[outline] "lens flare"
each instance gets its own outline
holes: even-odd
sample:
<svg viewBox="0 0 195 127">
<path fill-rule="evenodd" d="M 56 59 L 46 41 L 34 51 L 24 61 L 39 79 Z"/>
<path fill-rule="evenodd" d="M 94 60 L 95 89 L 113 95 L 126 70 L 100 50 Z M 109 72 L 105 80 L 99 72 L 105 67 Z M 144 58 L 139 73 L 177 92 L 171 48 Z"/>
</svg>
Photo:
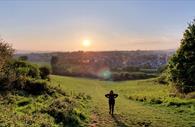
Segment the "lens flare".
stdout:
<svg viewBox="0 0 195 127">
<path fill-rule="evenodd" d="M 101 68 L 98 72 L 98 76 L 101 78 L 106 79 L 110 79 L 111 77 L 111 73 L 109 68 Z"/>
</svg>

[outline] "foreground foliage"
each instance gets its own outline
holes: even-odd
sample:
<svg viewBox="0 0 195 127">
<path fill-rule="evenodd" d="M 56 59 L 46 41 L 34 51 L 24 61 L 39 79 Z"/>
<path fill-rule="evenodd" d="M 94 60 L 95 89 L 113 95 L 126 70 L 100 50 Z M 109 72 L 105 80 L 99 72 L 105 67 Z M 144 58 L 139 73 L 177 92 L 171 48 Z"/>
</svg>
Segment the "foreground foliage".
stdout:
<svg viewBox="0 0 195 127">
<path fill-rule="evenodd" d="M 68 95 L 64 92 L 60 91 L 59 88 L 50 87 L 50 92 L 34 96 L 25 91 L 8 91 L 5 93 L 1 92 L 0 99 L 0 126 L 2 127 L 13 126 L 18 126 L 22 127 L 31 126 L 52 127 L 65 126 L 83 126 L 85 125 L 84 121 L 86 122 L 88 117 L 84 112 L 84 111 L 86 107 L 85 106 L 88 100 L 84 99 L 84 95 L 77 99 L 77 95 Z"/>
</svg>

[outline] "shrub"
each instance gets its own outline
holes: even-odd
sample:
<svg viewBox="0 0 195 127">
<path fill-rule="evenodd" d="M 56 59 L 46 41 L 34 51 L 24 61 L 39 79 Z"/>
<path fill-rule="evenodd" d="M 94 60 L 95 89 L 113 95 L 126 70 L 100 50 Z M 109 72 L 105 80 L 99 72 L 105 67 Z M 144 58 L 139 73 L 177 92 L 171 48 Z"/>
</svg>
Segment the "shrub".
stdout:
<svg viewBox="0 0 195 127">
<path fill-rule="evenodd" d="M 12 87 L 18 90 L 23 90 L 26 84 L 27 78 L 24 76 L 21 76 L 17 77 L 17 79 L 12 83 Z"/>
<path fill-rule="evenodd" d="M 15 69 L 16 71 L 16 75 L 17 77 L 24 76 L 28 76 L 29 70 L 29 68 L 27 67 L 19 67 Z"/>
<path fill-rule="evenodd" d="M 47 92 L 49 88 L 48 87 L 47 81 L 39 79 L 37 80 L 38 79 L 34 79 L 28 78 L 30 79 L 27 79 L 26 83 L 23 89 L 29 93 L 34 94 L 40 94 L 44 92 Z"/>
<path fill-rule="evenodd" d="M 45 66 L 39 68 L 40 72 L 40 75 L 42 79 L 48 79 L 49 77 L 48 78 L 49 74 L 50 76 L 51 70 L 49 67 Z"/>
<path fill-rule="evenodd" d="M 13 60 L 11 64 L 12 64 L 14 68 L 24 67 L 28 67 L 29 63 L 28 65 L 28 62 L 19 60 Z"/>
<path fill-rule="evenodd" d="M 25 61 L 15 60 L 10 64 L 12 64 L 12 68 L 14 68 L 16 72 L 17 77 L 18 76 L 23 75 L 21 76 L 26 76 L 34 78 L 39 78 L 40 73 L 37 65 L 32 64 Z"/>
<path fill-rule="evenodd" d="M 5 78 L 0 78 L 1 87 L 0 87 L 1 89 L 5 89 L 5 88 L 10 90 L 13 88 L 19 90 L 23 90 L 31 94 L 39 94 L 45 91 L 48 92 L 48 88 L 47 81 L 40 79 L 40 72 L 38 67 L 36 66 L 38 65 L 31 64 L 25 61 L 18 60 L 14 60 L 10 62 L 9 62 L 7 66 L 9 66 L 8 73 L 7 71 L 4 75 L 7 73 L 8 76 L 3 77 Z M 41 74 L 43 74 L 42 72 Z M 9 85 L 10 84 L 12 85 Z"/>
<path fill-rule="evenodd" d="M 8 66 L 6 66 L 6 70 L 3 71 L 5 72 L 1 72 L 0 75 L 0 90 L 5 90 L 10 88 L 12 84 L 12 82 L 16 80 L 16 76 L 15 71 Z"/>
<path fill-rule="evenodd" d="M 12 84 L 13 88 L 15 88 L 17 90 L 23 90 L 29 93 L 30 94 L 40 94 L 44 92 L 48 92 L 49 90 L 47 81 L 40 79 L 38 79 L 28 78 L 24 76 L 21 76 L 16 79 L 18 80 L 15 80 Z"/>
<path fill-rule="evenodd" d="M 9 79 L 5 77 L 1 77 L 0 80 L 0 90 L 5 90 L 9 83 Z"/>
<path fill-rule="evenodd" d="M 76 108 L 76 101 L 69 98 L 66 98 L 62 99 L 54 100 L 52 104 L 44 111 L 42 112 L 45 112 L 49 114 L 50 115 L 55 118 L 56 123 L 63 123 L 63 126 L 80 126 L 81 124 L 80 120 L 85 120 L 86 118 L 86 117 L 81 111 Z"/>
<path fill-rule="evenodd" d="M 33 78 L 39 78 L 40 74 L 40 72 L 37 65 L 29 64 L 28 68 L 29 67 L 28 77 L 29 76 Z"/>
</svg>

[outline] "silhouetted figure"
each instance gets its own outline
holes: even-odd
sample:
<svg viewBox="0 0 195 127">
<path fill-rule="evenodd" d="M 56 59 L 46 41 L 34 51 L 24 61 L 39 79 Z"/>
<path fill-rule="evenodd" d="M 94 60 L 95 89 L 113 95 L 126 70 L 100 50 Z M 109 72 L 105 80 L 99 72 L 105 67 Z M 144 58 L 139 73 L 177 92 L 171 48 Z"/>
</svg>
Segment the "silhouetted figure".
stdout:
<svg viewBox="0 0 195 127">
<path fill-rule="evenodd" d="M 110 93 L 105 95 L 105 97 L 109 98 L 109 113 L 113 115 L 114 111 L 115 99 L 117 96 L 118 98 L 118 94 L 114 94 L 114 93 L 111 89 Z"/>
</svg>

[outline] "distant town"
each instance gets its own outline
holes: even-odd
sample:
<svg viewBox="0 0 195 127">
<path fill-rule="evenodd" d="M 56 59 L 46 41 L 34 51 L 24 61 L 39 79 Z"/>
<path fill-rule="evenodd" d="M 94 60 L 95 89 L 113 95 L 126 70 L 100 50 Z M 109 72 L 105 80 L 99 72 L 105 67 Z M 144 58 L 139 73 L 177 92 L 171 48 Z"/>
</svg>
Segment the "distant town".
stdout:
<svg viewBox="0 0 195 127">
<path fill-rule="evenodd" d="M 116 68 L 132 66 L 138 67 L 149 68 L 157 68 L 167 63 L 167 62 L 169 58 L 175 51 L 176 50 L 166 50 L 146 51 L 138 50 L 136 51 L 111 51 L 91 52 L 93 51 L 87 52 L 80 51 L 70 52 L 61 52 L 41 53 L 17 53 L 16 52 L 15 57 L 23 56 L 27 56 L 29 61 L 34 62 L 50 63 L 52 58 L 53 57 L 57 57 L 59 63 L 62 64 L 72 64 L 76 65 L 77 64 L 93 65 L 98 65 L 107 66 L 110 68 Z"/>
<path fill-rule="evenodd" d="M 15 54 L 15 58 L 23 58 L 31 62 L 41 65 L 48 65 L 52 68 L 52 73 L 56 75 L 60 75 L 71 76 L 82 77 L 97 78 L 109 80 L 123 80 L 138 79 L 142 79 L 154 77 L 158 75 L 158 71 L 161 67 L 163 69 L 171 55 L 175 52 L 174 50 L 154 51 L 144 51 L 138 50 L 136 51 L 105 51 L 97 52 L 93 51 L 89 52 L 80 51 L 72 52 L 63 52 L 41 53 L 33 53 L 19 54 Z"/>
</svg>

